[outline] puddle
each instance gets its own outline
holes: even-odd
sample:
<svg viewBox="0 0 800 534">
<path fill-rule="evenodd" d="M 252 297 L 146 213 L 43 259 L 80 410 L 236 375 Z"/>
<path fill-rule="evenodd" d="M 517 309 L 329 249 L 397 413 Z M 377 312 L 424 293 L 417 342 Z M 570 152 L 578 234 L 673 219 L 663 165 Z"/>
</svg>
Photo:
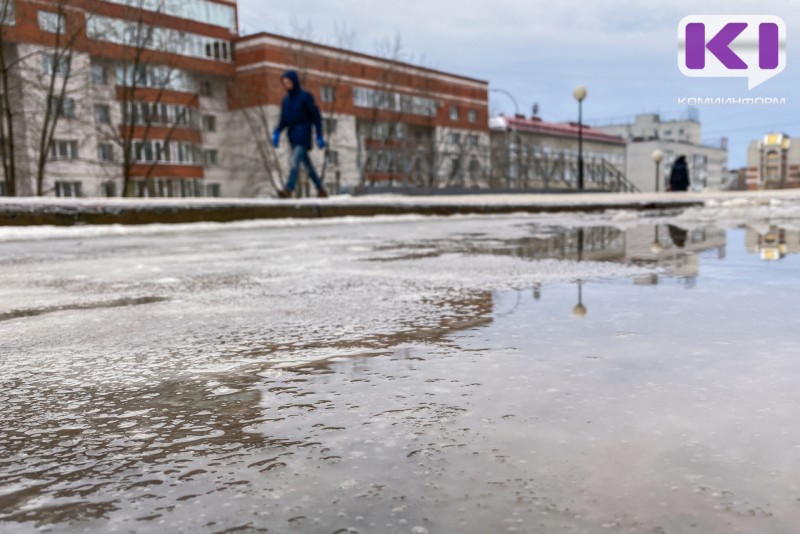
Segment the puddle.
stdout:
<svg viewBox="0 0 800 534">
<path fill-rule="evenodd" d="M 146 236 L 152 249 L 143 257 L 134 236 L 87 239 L 80 246 L 92 252 L 52 268 L 49 244 L 29 244 L 21 262 L 8 262 L 0 271 L 11 309 L 39 310 L 0 324 L 0 450 L 0 529 L 4 532 L 440 532 L 793 532 L 800 521 L 800 433 L 796 424 L 799 341 L 793 330 L 800 279 L 800 231 L 767 224 L 728 229 L 666 221 L 657 225 L 567 227 L 510 217 L 504 218 L 319 228 L 216 231 L 210 236 Z M 76 293 L 88 289 L 95 305 L 70 305 Z M 159 305 L 128 295 L 146 288 Z M 73 250 L 63 239 L 58 245 L 65 257 Z"/>
</svg>

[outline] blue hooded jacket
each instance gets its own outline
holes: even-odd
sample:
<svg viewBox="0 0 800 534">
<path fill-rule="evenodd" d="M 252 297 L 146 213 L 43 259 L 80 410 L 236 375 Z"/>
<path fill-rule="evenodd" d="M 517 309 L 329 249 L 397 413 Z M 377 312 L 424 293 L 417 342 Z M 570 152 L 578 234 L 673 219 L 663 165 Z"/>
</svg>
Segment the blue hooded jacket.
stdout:
<svg viewBox="0 0 800 534">
<path fill-rule="evenodd" d="M 290 79 L 294 85 L 285 97 L 282 103 L 280 122 L 273 134 L 280 134 L 284 129 L 288 129 L 289 140 L 292 147 L 303 146 L 308 150 L 312 150 L 312 125 L 316 128 L 317 136 L 321 138 L 323 134 L 321 114 L 313 96 L 302 89 L 297 72 L 292 70 L 284 73 L 282 77 Z"/>
</svg>

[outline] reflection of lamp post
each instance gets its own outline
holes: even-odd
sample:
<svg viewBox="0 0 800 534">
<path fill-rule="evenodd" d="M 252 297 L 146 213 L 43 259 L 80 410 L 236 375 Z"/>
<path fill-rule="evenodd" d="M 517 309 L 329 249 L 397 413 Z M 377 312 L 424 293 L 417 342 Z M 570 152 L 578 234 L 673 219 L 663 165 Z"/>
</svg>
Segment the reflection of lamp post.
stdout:
<svg viewBox="0 0 800 534">
<path fill-rule="evenodd" d="M 659 236 L 659 228 L 656 224 L 655 228 L 655 232 L 654 241 L 651 246 L 651 251 L 656 255 L 660 254 L 663 250 L 663 246 L 660 241 Z"/>
<path fill-rule="evenodd" d="M 578 189 L 582 191 L 584 190 L 584 170 L 583 147 L 583 133 L 582 110 L 582 102 L 587 97 L 588 93 L 587 89 L 582 86 L 578 86 L 573 93 L 574 98 L 578 101 L 579 107 L 578 132 L 578 153 Z"/>
<path fill-rule="evenodd" d="M 664 153 L 660 150 L 655 150 L 652 154 L 652 158 L 655 164 L 656 177 L 655 180 L 655 189 L 656 193 L 660 192 L 660 165 L 664 157 Z"/>
<path fill-rule="evenodd" d="M 582 318 L 587 315 L 587 310 L 582 301 L 582 291 L 583 281 L 579 279 L 578 282 L 578 304 L 573 309 L 573 317 Z M 584 229 L 579 227 L 577 236 L 578 256 L 577 261 L 581 263 L 583 259 L 584 241 Z"/>
<path fill-rule="evenodd" d="M 578 284 L 578 303 L 573 309 L 573 316 L 580 318 L 584 318 L 587 314 L 587 308 L 583 305 L 582 300 L 582 289 L 583 281 L 579 279 Z"/>
</svg>

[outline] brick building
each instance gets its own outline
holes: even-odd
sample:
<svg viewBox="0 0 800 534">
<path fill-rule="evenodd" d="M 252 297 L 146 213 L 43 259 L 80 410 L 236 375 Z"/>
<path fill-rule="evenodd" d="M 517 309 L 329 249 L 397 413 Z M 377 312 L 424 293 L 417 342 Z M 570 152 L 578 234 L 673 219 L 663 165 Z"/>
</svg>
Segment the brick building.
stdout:
<svg viewBox="0 0 800 534">
<path fill-rule="evenodd" d="M 13 172 L 17 195 L 118 196 L 125 187 L 131 194 L 159 196 L 217 196 L 225 176 L 213 169 L 221 147 L 216 118 L 227 113 L 227 86 L 235 73 L 233 44 L 237 35 L 236 2 L 225 0 L 190 0 L 162 3 L 138 0 L 4 0 L 6 7 L 2 23 L 3 63 L 12 118 L 3 122 L 5 192 L 12 188 L 7 176 Z M 13 154 L 13 171 L 9 166 L 9 154 Z"/>
<path fill-rule="evenodd" d="M 234 185 L 246 193 L 267 174 L 277 179 L 284 174 L 289 151 L 285 148 L 273 162 L 269 157 L 247 158 L 247 152 L 252 143 L 269 143 L 268 130 L 277 124 L 280 104 L 285 93 L 279 82 L 281 74 L 289 68 L 298 70 L 304 88 L 314 95 L 323 114 L 329 145 L 327 175 L 334 188 L 351 190 L 357 187 L 399 186 L 404 187 L 486 186 L 490 163 L 488 157 L 488 83 L 415 65 L 265 33 L 244 37 L 237 42 L 236 76 L 230 96 L 232 145 L 231 175 Z M 320 166 L 322 155 L 318 153 L 312 157 Z M 267 147 L 258 153 L 269 156 Z"/>
<path fill-rule="evenodd" d="M 168 196 L 271 196 L 287 174 L 288 148 L 271 149 L 268 132 L 275 124 L 283 94 L 278 75 L 288 68 L 295 68 L 320 105 L 330 135 L 326 181 L 343 190 L 373 185 L 438 186 L 447 185 L 485 185 L 488 171 L 488 84 L 482 81 L 271 34 L 239 37 L 236 0 L 189 0 L 162 2 L 147 0 L 0 0 L 0 79 L 6 88 L 1 94 L 10 113 L 0 115 L 3 167 L 0 194 L 67 196 Z M 317 150 L 313 156 L 319 166 L 323 155 Z"/>
</svg>

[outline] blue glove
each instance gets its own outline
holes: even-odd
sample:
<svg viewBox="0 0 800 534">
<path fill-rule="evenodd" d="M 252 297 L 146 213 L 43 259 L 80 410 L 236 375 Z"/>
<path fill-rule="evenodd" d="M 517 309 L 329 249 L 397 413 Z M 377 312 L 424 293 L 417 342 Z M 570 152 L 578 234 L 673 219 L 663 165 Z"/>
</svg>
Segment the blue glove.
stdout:
<svg viewBox="0 0 800 534">
<path fill-rule="evenodd" d="M 280 144 L 280 140 L 281 134 L 278 130 L 273 134 L 272 143 L 275 148 L 278 148 Z"/>
<path fill-rule="evenodd" d="M 317 144 L 320 149 L 326 149 L 324 148 L 328 145 L 327 144 L 324 139 L 321 135 L 318 135 L 317 138 Z"/>
</svg>

